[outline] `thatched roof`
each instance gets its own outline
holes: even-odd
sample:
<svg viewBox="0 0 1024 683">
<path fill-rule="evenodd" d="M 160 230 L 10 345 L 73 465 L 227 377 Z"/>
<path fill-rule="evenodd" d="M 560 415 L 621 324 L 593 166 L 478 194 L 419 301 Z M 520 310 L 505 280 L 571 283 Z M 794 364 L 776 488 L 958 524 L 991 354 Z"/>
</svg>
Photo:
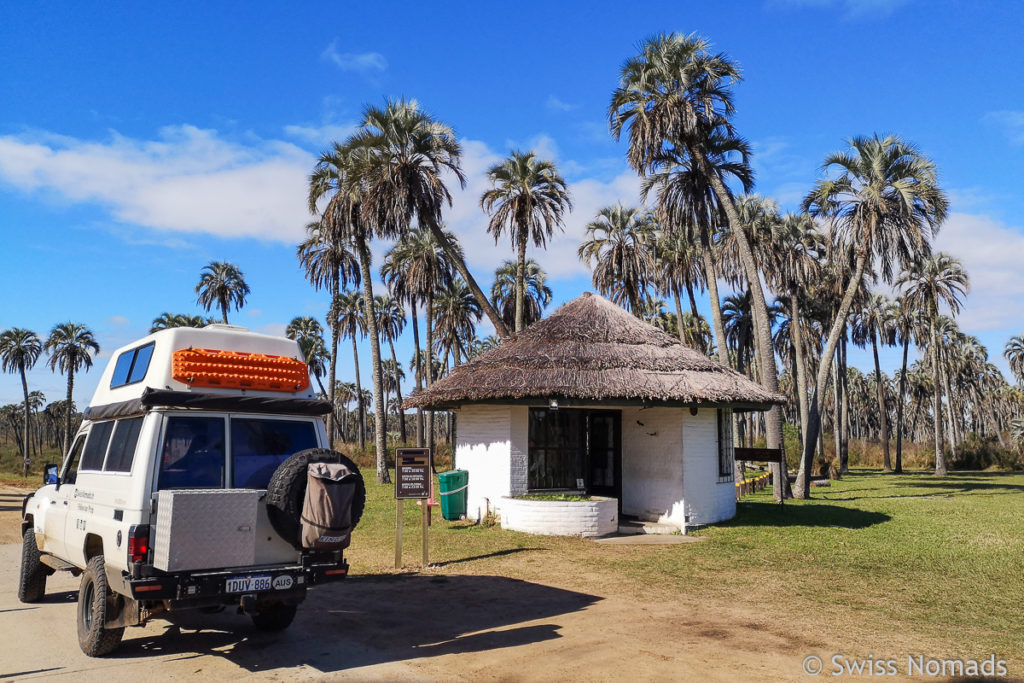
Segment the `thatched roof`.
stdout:
<svg viewBox="0 0 1024 683">
<path fill-rule="evenodd" d="M 675 338 L 636 317 L 597 294 L 585 293 L 521 333 L 517 338 L 504 340 L 498 347 L 457 368 L 429 388 L 413 393 L 405 402 L 405 407 L 444 408 L 466 403 L 565 400 L 573 402 L 639 402 L 647 404 L 726 405 L 763 410 L 786 399 L 768 391 L 746 377 L 682 344 Z"/>
</svg>

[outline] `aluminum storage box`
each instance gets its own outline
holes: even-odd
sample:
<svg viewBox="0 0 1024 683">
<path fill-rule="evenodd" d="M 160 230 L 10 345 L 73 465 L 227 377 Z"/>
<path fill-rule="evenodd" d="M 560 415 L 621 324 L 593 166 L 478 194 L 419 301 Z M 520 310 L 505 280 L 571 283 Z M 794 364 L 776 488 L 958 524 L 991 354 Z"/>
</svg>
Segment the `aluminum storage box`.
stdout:
<svg viewBox="0 0 1024 683">
<path fill-rule="evenodd" d="M 225 490 L 167 490 L 158 492 L 156 533 L 154 541 L 154 567 L 164 571 L 182 571 L 247 566 L 255 564 L 257 515 L 261 491 L 241 489 Z"/>
</svg>

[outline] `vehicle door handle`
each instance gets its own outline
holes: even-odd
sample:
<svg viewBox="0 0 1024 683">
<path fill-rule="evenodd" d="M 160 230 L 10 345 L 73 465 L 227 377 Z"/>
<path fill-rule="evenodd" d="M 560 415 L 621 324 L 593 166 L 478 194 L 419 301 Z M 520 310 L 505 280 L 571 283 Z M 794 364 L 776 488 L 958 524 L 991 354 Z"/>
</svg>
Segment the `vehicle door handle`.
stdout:
<svg viewBox="0 0 1024 683">
<path fill-rule="evenodd" d="M 53 505 L 57 502 L 54 500 L 50 500 L 49 503 L 51 505 Z"/>
<path fill-rule="evenodd" d="M 68 505 L 68 501 L 64 500 L 66 501 L 63 501 L 63 503 L 66 507 Z"/>
</svg>

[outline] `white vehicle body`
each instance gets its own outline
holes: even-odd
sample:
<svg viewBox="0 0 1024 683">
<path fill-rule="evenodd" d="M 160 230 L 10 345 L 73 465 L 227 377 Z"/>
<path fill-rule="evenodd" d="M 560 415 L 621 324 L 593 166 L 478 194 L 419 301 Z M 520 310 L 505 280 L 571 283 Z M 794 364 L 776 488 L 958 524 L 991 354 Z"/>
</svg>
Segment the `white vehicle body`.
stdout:
<svg viewBox="0 0 1024 683">
<path fill-rule="evenodd" d="M 312 392 L 298 342 L 262 335 L 228 325 L 211 325 L 201 329 L 178 328 L 159 331 L 117 350 L 103 373 L 82 424 L 59 470 L 58 482 L 45 485 L 24 501 L 23 533 L 32 530 L 40 561 L 50 572 L 61 569 L 81 573 L 100 555 L 115 605 L 105 616 L 107 628 L 137 625 L 161 610 L 236 603 L 253 615 L 271 598 L 294 605 L 304 597 L 307 584 L 344 577 L 348 570 L 340 551 L 319 558 L 299 550 L 274 531 L 264 501 L 268 479 L 282 461 L 300 450 L 330 447 L 321 415 L 330 408 Z M 212 372 L 213 380 L 183 375 L 182 352 L 214 350 L 257 364 L 252 370 Z M 265 378 L 268 372 L 258 363 L 284 365 L 306 375 L 289 387 Z M 241 499 L 252 502 L 252 513 L 240 521 L 231 517 Z M 232 564 L 231 548 L 243 547 L 244 564 Z M 167 550 L 179 554 L 171 571 Z M 169 524 L 172 506 L 176 519 L 172 538 Z M 155 559 L 154 547 L 163 551 L 164 559 Z"/>
</svg>

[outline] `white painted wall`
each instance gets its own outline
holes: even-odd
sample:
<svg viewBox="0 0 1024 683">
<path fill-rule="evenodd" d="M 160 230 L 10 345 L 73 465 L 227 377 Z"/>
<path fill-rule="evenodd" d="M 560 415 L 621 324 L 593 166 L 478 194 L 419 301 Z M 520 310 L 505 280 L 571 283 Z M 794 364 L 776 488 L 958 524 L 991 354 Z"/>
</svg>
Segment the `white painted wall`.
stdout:
<svg viewBox="0 0 1024 683">
<path fill-rule="evenodd" d="M 472 405 L 459 408 L 457 415 L 457 429 L 455 467 L 468 471 L 467 508 L 467 519 L 480 520 L 486 513 L 488 500 L 492 510 L 497 508 L 502 497 L 509 496 L 511 492 L 511 454 L 510 419 L 513 408 L 509 406 Z M 525 451 L 525 436 L 522 447 Z"/>
<path fill-rule="evenodd" d="M 683 431 L 685 435 L 683 473 L 686 525 L 691 526 L 707 524 L 731 519 L 736 513 L 735 484 L 732 477 L 723 478 L 718 476 L 718 450 L 717 411 L 713 409 L 701 409 L 696 416 L 691 416 L 688 411 L 683 411 Z"/>
<path fill-rule="evenodd" d="M 618 502 L 615 498 L 596 498 L 586 501 L 540 501 L 506 498 L 501 501 L 501 526 L 505 529 L 541 535 L 596 537 L 612 534 L 618 530 Z"/>
<path fill-rule="evenodd" d="M 639 517 L 644 520 L 677 525 L 682 529 L 685 523 L 683 455 L 684 451 L 683 408 L 623 408 L 622 413 L 622 499 L 623 514 Z"/>
</svg>

